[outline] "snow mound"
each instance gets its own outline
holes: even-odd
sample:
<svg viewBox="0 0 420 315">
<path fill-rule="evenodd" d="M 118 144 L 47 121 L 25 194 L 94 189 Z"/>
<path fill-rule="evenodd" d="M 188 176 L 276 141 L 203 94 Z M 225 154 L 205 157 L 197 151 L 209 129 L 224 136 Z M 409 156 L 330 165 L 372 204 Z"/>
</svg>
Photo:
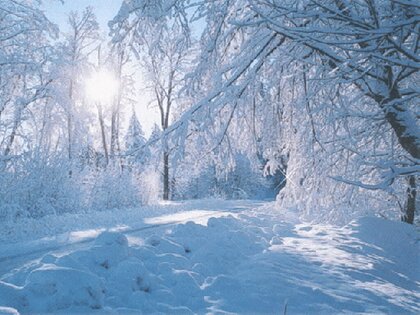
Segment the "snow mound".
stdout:
<svg viewBox="0 0 420 315">
<path fill-rule="evenodd" d="M 146 313 L 181 314 L 206 313 L 282 313 L 286 311 L 291 314 L 312 313 L 334 314 L 341 313 L 370 313 L 415 314 L 420 312 L 419 298 L 418 231 L 413 227 L 403 223 L 386 221 L 376 218 L 363 218 L 343 227 L 304 224 L 290 224 L 275 216 L 255 212 L 251 214 L 208 219 L 207 226 L 191 222 L 176 225 L 159 233 L 153 232 L 139 242 L 129 243 L 126 236 L 120 233 L 107 231 L 100 234 L 90 246 L 62 254 L 47 254 L 37 261 L 14 271 L 0 279 L 0 304 L 7 307 L 4 312 L 43 313 L 76 313 L 105 312 L 131 314 Z"/>
<path fill-rule="evenodd" d="M 5 283 L 0 283 L 0 296 L 6 296 L 5 301 L 0 297 L 0 303 L 9 303 L 16 309 L 33 312 L 53 312 L 66 309 L 89 309 L 94 310 L 103 308 L 107 282 L 104 277 L 105 273 L 115 274 L 123 274 L 120 269 L 124 267 L 128 258 L 129 250 L 127 238 L 123 234 L 111 232 L 103 232 L 96 239 L 93 245 L 87 250 L 80 250 L 59 257 L 49 254 L 42 257 L 38 264 L 28 269 L 21 270 L 21 274 L 26 278 L 21 287 L 15 286 Z M 111 273 L 111 268 L 116 270 Z M 20 277 L 10 277 L 15 279 Z"/>
<path fill-rule="evenodd" d="M 80 270 L 52 265 L 45 265 L 30 273 L 23 291 L 26 299 L 31 303 L 29 310 L 32 312 L 53 312 L 57 310 L 67 309 L 73 306 L 77 306 L 86 307 L 90 309 L 101 309 L 103 306 L 104 295 L 105 289 L 102 280 L 94 274 Z"/>
<path fill-rule="evenodd" d="M 8 307 L 0 307 L 0 315 L 19 315 L 19 313 L 16 309 Z"/>
<path fill-rule="evenodd" d="M 412 251 L 410 250 L 413 245 L 419 247 L 419 237 L 418 233 L 413 226 L 405 223 L 381 219 L 373 217 L 364 217 L 350 223 L 350 224 L 346 227 L 352 231 L 352 235 L 362 241 L 373 250 L 375 247 L 380 252 L 399 257 L 412 254 L 418 255 L 420 251 Z"/>
<path fill-rule="evenodd" d="M 105 289 L 101 279 L 93 274 L 84 271 L 48 264 L 44 264 L 29 273 L 24 286 L 20 287 L 9 284 L 4 282 L 0 282 L 0 304 L 7 305 L 17 309 L 22 312 L 39 313 L 48 313 L 73 307 L 79 307 L 87 309 L 100 309 L 103 305 L 104 293 Z"/>
<path fill-rule="evenodd" d="M 128 241 L 126 237 L 122 234 L 120 233 L 107 231 L 102 233 L 96 238 L 95 243 L 94 241 L 95 246 L 101 247 L 110 246 L 115 246 L 123 248 L 128 248 Z"/>
</svg>

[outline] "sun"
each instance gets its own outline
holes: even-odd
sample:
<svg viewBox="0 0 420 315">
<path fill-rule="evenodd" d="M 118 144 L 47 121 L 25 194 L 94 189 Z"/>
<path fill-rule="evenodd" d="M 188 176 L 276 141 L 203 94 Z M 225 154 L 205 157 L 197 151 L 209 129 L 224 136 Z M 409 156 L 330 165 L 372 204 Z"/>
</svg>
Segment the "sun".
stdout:
<svg viewBox="0 0 420 315">
<path fill-rule="evenodd" d="M 86 95 L 91 101 L 99 103 L 103 105 L 110 104 L 118 93 L 119 85 L 118 81 L 113 74 L 109 71 L 105 69 L 101 69 L 96 71 L 87 79 L 85 83 Z"/>
</svg>

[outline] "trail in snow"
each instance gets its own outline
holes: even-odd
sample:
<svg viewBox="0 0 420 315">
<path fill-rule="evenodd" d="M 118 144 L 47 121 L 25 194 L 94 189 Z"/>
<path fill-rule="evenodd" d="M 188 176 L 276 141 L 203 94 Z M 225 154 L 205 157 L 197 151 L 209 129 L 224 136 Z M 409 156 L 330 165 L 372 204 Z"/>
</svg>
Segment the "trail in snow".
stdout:
<svg viewBox="0 0 420 315">
<path fill-rule="evenodd" d="M 4 249 L 0 259 L 0 263 L 18 258 L 40 254 L 51 251 L 65 250 L 65 249 L 94 241 L 102 232 L 106 231 L 106 229 L 102 228 L 100 229 L 83 231 L 69 232 L 65 242 L 55 242 L 50 239 L 42 239 L 34 242 L 30 242 L 31 248 L 27 246 L 19 248 L 18 250 L 14 249 L 10 246 L 3 246 L 8 248 L 9 254 Z M 144 223 L 149 225 L 133 228 L 127 226 L 109 229 L 110 231 L 121 232 L 127 235 L 156 229 L 185 223 L 189 221 L 198 222 L 206 221 L 212 217 L 218 217 L 231 214 L 233 214 L 228 212 L 204 211 L 197 210 L 185 213 L 181 213 L 154 218 L 148 218 L 144 220 Z M 55 239 L 55 240 L 60 239 L 60 237 Z M 11 245 L 14 247 L 17 245 Z"/>
<path fill-rule="evenodd" d="M 350 313 L 370 313 L 415 314 L 420 312 L 419 271 L 419 235 L 415 228 L 406 224 L 374 218 L 364 218 L 343 227 L 301 224 L 288 213 L 280 213 L 269 205 L 258 208 L 256 203 L 220 203 L 211 210 L 211 204 L 203 203 L 201 211 L 222 210 L 223 217 L 209 218 L 217 213 L 207 213 L 195 222 L 180 223 L 171 215 L 142 221 L 161 227 L 135 231 L 131 233 L 104 231 L 94 241 L 79 247 L 48 253 L 37 259 L 24 263 L 1 277 L 0 288 L 0 306 L 9 307 L 23 313 L 41 312 L 68 313 L 90 312 L 111 313 L 247 313 L 286 314 L 318 313 L 327 314 Z M 234 215 L 226 216 L 228 208 Z M 183 213 L 177 216 L 188 220 Z"/>
<path fill-rule="evenodd" d="M 121 209 L 116 209 L 83 213 L 68 213 L 61 215 L 48 215 L 40 219 L 20 218 L 16 222 L 12 221 L 0 222 L 0 245 L 32 240 L 37 239 L 57 238 L 60 237 L 67 240 L 70 236 L 69 232 L 81 231 L 78 235 L 87 231 L 92 230 L 112 228 L 121 228 L 142 226 L 146 224 L 144 220 L 158 217 L 170 220 L 176 220 L 188 219 L 188 216 L 193 215 L 193 211 L 239 212 L 243 210 L 264 204 L 264 202 L 257 200 L 230 200 L 207 199 L 203 200 L 194 200 L 182 202 L 162 202 L 156 205 L 147 206 L 139 208 Z"/>
<path fill-rule="evenodd" d="M 255 200 L 244 200 L 238 201 L 211 199 L 197 201 L 193 200 L 184 202 L 163 202 L 159 205 L 149 207 L 99 212 L 71 215 L 65 215 L 61 217 L 53 216 L 48 216 L 40 220 L 29 219 L 20 221 L 18 223 L 4 222 L 0 230 L 0 274 L 6 273 L 14 266 L 52 251 L 59 251 L 74 250 L 81 246 L 91 242 L 102 232 L 108 231 L 122 232 L 127 235 L 140 232 L 144 234 L 150 230 L 150 234 L 154 230 L 163 228 L 171 225 L 185 223 L 189 221 L 205 224 L 210 217 L 219 217 L 237 213 L 250 208 L 260 206 L 263 202 Z M 79 229 L 84 226 L 84 230 Z"/>
</svg>

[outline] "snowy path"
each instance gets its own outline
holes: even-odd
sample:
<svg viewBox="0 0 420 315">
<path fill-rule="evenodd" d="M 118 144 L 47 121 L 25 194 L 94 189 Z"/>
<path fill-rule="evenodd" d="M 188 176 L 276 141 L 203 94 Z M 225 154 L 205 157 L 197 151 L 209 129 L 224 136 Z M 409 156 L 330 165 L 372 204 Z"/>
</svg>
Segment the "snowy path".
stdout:
<svg viewBox="0 0 420 315">
<path fill-rule="evenodd" d="M 92 243 L 101 232 L 105 231 L 105 229 L 71 232 L 69 237 L 65 234 L 51 240 L 38 240 L 18 245 L 18 250 L 15 245 L 3 246 L 3 250 L 0 250 L 0 274 L 10 271 L 11 267 L 23 262 L 40 257 L 48 253 L 59 253 L 77 250 L 85 247 L 86 244 Z M 235 214 L 230 212 L 202 211 L 194 211 L 172 216 L 166 222 L 161 218 L 157 218 L 156 222 L 163 221 L 160 223 L 152 224 L 134 228 L 111 229 L 109 230 L 121 232 L 128 236 L 132 234 L 143 234 L 163 228 L 185 223 L 189 221 L 196 222 L 206 221 L 212 217 L 219 217 L 224 215 Z M 57 241 L 64 238 L 68 242 Z M 154 222 L 153 218 L 149 222 Z"/>
<path fill-rule="evenodd" d="M 420 314 L 419 234 L 414 227 L 398 222 L 392 222 L 374 218 L 365 218 L 341 228 L 331 226 L 300 223 L 292 214 L 275 211 L 270 204 L 243 201 L 227 202 L 201 201 L 194 204 L 181 204 L 175 214 L 164 214 L 142 220 L 142 225 L 134 226 L 125 220 L 114 225 L 114 232 L 103 232 L 95 227 L 88 232 L 79 231 L 72 244 L 62 244 L 53 251 L 41 246 L 14 258 L 0 278 L 0 306 L 12 307 L 23 313 L 39 312 L 70 313 L 78 312 L 121 313 L 201 313 L 326 314 L 354 313 L 363 314 Z"/>
<path fill-rule="evenodd" d="M 170 208 L 171 214 L 166 214 L 168 211 L 162 211 L 162 207 L 154 208 L 150 211 L 145 212 L 129 213 L 129 217 L 115 218 L 109 220 L 109 216 L 114 217 L 116 213 L 111 213 L 103 212 L 91 214 L 94 220 L 101 222 L 103 226 L 82 230 L 78 230 L 71 224 L 64 224 L 64 228 L 69 231 L 56 235 L 43 237 L 35 240 L 27 240 L 9 243 L 6 229 L 3 230 L 5 240 L 0 245 L 0 275 L 10 271 L 13 267 L 51 252 L 62 252 L 79 249 L 87 244 L 92 243 L 100 233 L 106 230 L 114 231 L 124 233 L 125 235 L 140 234 L 146 235 L 156 230 L 191 221 L 200 224 L 205 224 L 209 218 L 225 216 L 238 213 L 244 210 L 262 205 L 261 201 L 248 200 L 232 202 L 233 201 L 209 200 L 198 202 L 194 201 L 189 201 L 181 204 L 173 202 L 166 203 L 163 209 Z M 45 226 L 45 222 L 40 222 L 33 220 L 30 225 L 34 225 L 41 223 L 41 227 L 34 227 L 38 230 Z M 51 226 L 55 223 L 56 216 L 50 218 L 54 222 L 46 223 L 46 225 Z M 164 213 L 161 216 L 147 217 L 147 215 Z M 184 212 L 180 209 L 189 209 Z M 79 216 L 79 220 L 84 220 Z M 18 226 L 13 229 L 21 228 Z"/>
</svg>

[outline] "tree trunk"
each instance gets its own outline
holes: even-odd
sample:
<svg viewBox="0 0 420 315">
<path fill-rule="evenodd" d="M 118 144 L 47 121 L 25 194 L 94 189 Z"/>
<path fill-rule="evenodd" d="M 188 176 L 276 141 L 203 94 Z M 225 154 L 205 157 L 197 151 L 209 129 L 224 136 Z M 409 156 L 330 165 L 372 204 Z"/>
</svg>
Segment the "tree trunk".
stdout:
<svg viewBox="0 0 420 315">
<path fill-rule="evenodd" d="M 407 201 L 405 211 L 405 213 L 402 218 L 402 221 L 413 225 L 415 213 L 416 207 L 416 197 L 417 193 L 416 186 L 416 179 L 414 175 L 412 175 L 408 177 L 407 199 Z"/>
<path fill-rule="evenodd" d="M 71 113 L 68 113 L 67 119 L 67 123 L 68 141 L 68 159 L 70 163 L 69 169 L 68 171 L 69 177 L 72 177 L 72 162 L 71 164 L 72 158 L 72 117 Z"/>
<path fill-rule="evenodd" d="M 105 165 L 106 167 L 109 163 L 109 158 L 106 140 L 105 128 L 103 116 L 102 109 L 100 105 L 97 105 L 98 110 L 98 114 L 100 126 L 101 130 L 102 142 L 105 158 Z"/>
<path fill-rule="evenodd" d="M 408 112 L 408 111 L 401 103 L 401 97 L 396 84 L 391 85 L 393 80 L 389 79 L 388 85 L 389 85 L 389 99 L 377 98 L 380 106 L 384 111 L 386 119 L 393 129 L 402 148 L 413 157 L 420 160 L 420 155 L 419 136 L 420 132 L 415 118 L 413 114 Z M 392 78 L 392 73 L 388 76 Z M 390 73 L 392 70 L 388 70 Z"/>
<path fill-rule="evenodd" d="M 68 160 L 71 161 L 72 159 L 72 131 L 71 133 L 72 121 L 71 115 L 69 112 L 67 119 L 67 124 L 68 142 Z"/>
<path fill-rule="evenodd" d="M 16 135 L 18 127 L 18 122 L 15 121 L 13 126 L 12 131 L 9 137 L 9 140 L 3 154 L 6 158 L 10 153 L 12 148 Z"/>
<path fill-rule="evenodd" d="M 169 153 L 165 152 L 164 151 L 163 158 L 163 200 L 169 200 Z"/>
<path fill-rule="evenodd" d="M 117 111 L 113 110 L 111 120 L 111 137 L 110 150 L 110 154 L 111 162 L 114 158 L 116 153 L 117 143 L 117 119 L 116 112 Z"/>
<path fill-rule="evenodd" d="M 70 80 L 69 87 L 69 100 L 67 118 L 67 123 L 68 143 L 68 158 L 70 162 L 72 159 L 72 140 L 73 142 L 72 135 L 72 129 L 73 121 L 72 117 L 73 113 L 73 80 Z"/>
</svg>

